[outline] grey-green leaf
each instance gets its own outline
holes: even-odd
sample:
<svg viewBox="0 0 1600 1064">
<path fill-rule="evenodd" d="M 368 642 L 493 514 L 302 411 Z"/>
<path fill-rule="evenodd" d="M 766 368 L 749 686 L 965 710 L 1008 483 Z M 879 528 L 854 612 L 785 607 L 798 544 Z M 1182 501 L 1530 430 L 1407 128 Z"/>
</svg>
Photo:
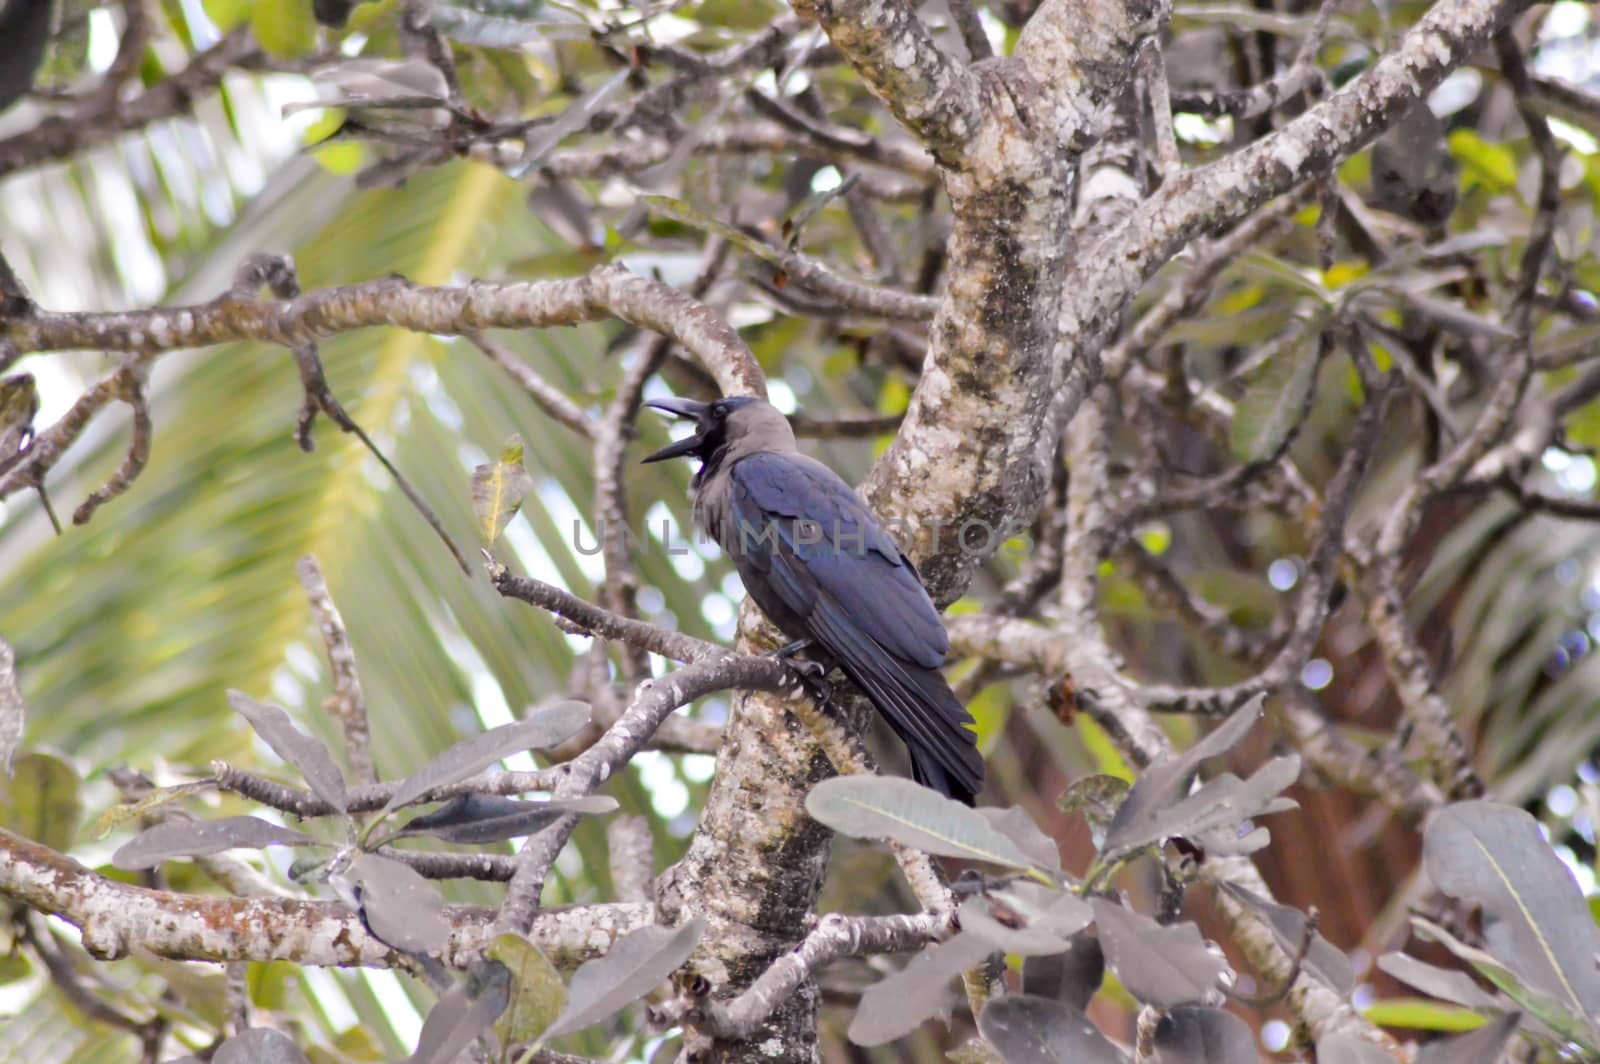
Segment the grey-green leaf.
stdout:
<svg viewBox="0 0 1600 1064">
<path fill-rule="evenodd" d="M 512 975 L 502 963 L 491 961 L 479 968 L 472 976 L 448 990 L 431 1009 L 418 1036 L 418 1046 L 405 1064 L 453 1064 L 479 1036 L 490 1029 L 496 1020 L 506 1009 L 510 999 Z"/>
<path fill-rule="evenodd" d="M 1496 956 L 1460 941 L 1446 929 L 1421 917 L 1412 917 L 1413 926 L 1422 937 L 1442 944 L 1457 957 L 1466 962 L 1503 992 L 1514 1002 L 1553 1031 L 1563 1040 L 1584 1046 L 1600 1056 L 1600 1039 L 1596 1038 L 1592 1019 L 1575 1011 L 1562 999 L 1536 987 L 1520 973 Z"/>
<path fill-rule="evenodd" d="M 236 816 L 212 820 L 170 820 L 148 828 L 119 848 L 111 859 L 115 867 L 127 870 L 152 869 L 168 859 L 205 856 L 236 848 L 260 849 L 269 846 L 294 846 L 317 845 L 317 840 L 303 833 L 250 816 Z"/>
<path fill-rule="evenodd" d="M 568 988 L 567 1004 L 561 1015 L 544 1033 L 547 1039 L 574 1032 L 600 1022 L 652 990 L 688 960 L 703 934 L 706 924 L 705 918 L 698 917 L 676 928 L 648 926 L 640 928 L 618 939 L 604 956 L 585 962 L 574 975 Z"/>
<path fill-rule="evenodd" d="M 827 779 L 816 785 L 807 796 L 806 807 L 812 817 L 841 834 L 859 838 L 887 839 L 932 854 L 976 860 L 1024 871 L 1036 864 L 1010 838 L 996 830 L 981 813 L 912 781 L 895 777 L 852 775 Z"/>
<path fill-rule="evenodd" d="M 1219 1008 L 1196 1005 L 1182 1005 L 1168 1010 L 1157 1024 L 1154 1037 L 1156 1064 L 1252 1064 L 1259 1059 L 1252 1030 L 1242 1019 Z"/>
<path fill-rule="evenodd" d="M 1022 992 L 1061 1001 L 1081 1011 L 1086 1008 L 1103 981 L 1105 969 L 1104 954 L 1097 934 L 1091 927 L 1072 936 L 1067 950 L 1057 954 L 1024 958 L 1022 968 Z"/>
<path fill-rule="evenodd" d="M 376 854 L 366 853 L 354 858 L 348 876 L 360 889 L 359 898 L 362 915 L 375 937 L 393 948 L 411 953 L 438 953 L 448 945 L 452 927 L 443 914 L 444 900 L 437 887 L 409 865 Z"/>
<path fill-rule="evenodd" d="M 1425 1045 L 1418 1054 L 1415 1064 L 1498 1064 L 1506 1047 L 1521 1020 L 1521 1013 L 1511 1012 L 1496 1017 L 1483 1027 L 1455 1037 Z"/>
<path fill-rule="evenodd" d="M 299 771 L 313 792 L 336 809 L 343 811 L 347 805 L 346 781 L 331 752 L 321 741 L 299 730 L 293 723 L 286 711 L 276 705 L 260 703 L 239 691 L 231 690 L 226 694 L 231 708 L 245 718 L 260 738 L 281 758 Z"/>
<path fill-rule="evenodd" d="M 1248 462 L 1270 460 L 1288 442 L 1297 424 L 1309 410 L 1316 383 L 1319 363 L 1318 345 L 1303 335 L 1298 342 L 1287 345 L 1263 366 L 1235 407 L 1230 433 L 1230 446 L 1236 459 Z"/>
<path fill-rule="evenodd" d="M 1305 941 L 1310 919 L 1297 908 L 1271 901 L 1232 883 L 1223 880 L 1220 885 L 1234 900 L 1261 918 L 1286 956 L 1300 956 L 1304 946 L 1302 970 L 1342 995 L 1348 995 L 1355 987 L 1355 975 L 1349 957 L 1320 934 L 1313 931 L 1309 943 Z"/>
<path fill-rule="evenodd" d="M 1156 761 L 1142 772 L 1107 829 L 1101 855 L 1122 854 L 1181 832 L 1175 829 L 1181 827 L 1192 830 L 1201 822 L 1213 827 L 1217 824 L 1202 815 L 1216 804 L 1201 799 L 1201 792 L 1189 794 L 1190 780 L 1202 762 L 1226 752 L 1239 742 L 1260 717 L 1265 696 L 1258 695 L 1245 703 L 1221 724 L 1184 753 Z M 1169 809 L 1183 809 L 1181 816 L 1168 816 Z"/>
<path fill-rule="evenodd" d="M 1320 1038 L 1316 1044 L 1316 1057 L 1319 1064 L 1393 1064 L 1394 1057 L 1381 1046 L 1353 1035 L 1338 1033 L 1333 1033 Z"/>
<path fill-rule="evenodd" d="M 1124 1064 L 1128 1058 L 1100 1033 L 1081 1011 L 1059 1001 L 1025 994 L 992 999 L 984 1008 L 978 1020 L 979 1031 L 1001 1056 L 1005 1064 Z"/>
<path fill-rule="evenodd" d="M 522 800 L 486 795 L 460 795 L 432 812 L 410 819 L 397 834 L 401 836 L 427 835 L 453 844 L 481 845 L 529 835 L 567 814 L 600 814 L 612 812 L 618 808 L 616 800 L 606 796 L 594 796 L 540 800 Z"/>
<path fill-rule="evenodd" d="M 230 1038 L 219 1047 L 212 1058 L 214 1064 L 310 1064 L 307 1056 L 288 1036 L 269 1028 L 252 1028 Z"/>
<path fill-rule="evenodd" d="M 1196 925 L 1188 922 L 1166 926 L 1105 898 L 1091 898 L 1090 902 L 1107 963 L 1130 993 L 1141 1001 L 1164 1009 L 1198 1001 L 1219 987 L 1219 980 L 1228 969 L 1225 961 L 1205 945 Z"/>
<path fill-rule="evenodd" d="M 883 1045 L 906 1035 L 934 1016 L 949 1018 L 950 983 L 960 973 L 976 965 L 993 952 L 993 948 L 979 937 L 963 932 L 944 942 L 931 945 L 918 954 L 901 970 L 871 986 L 863 995 L 848 1030 L 850 1041 L 863 1046 Z"/>
<path fill-rule="evenodd" d="M 1004 809 L 997 807 L 982 807 L 977 810 L 990 824 L 992 828 L 1015 843 L 1020 851 L 1039 868 L 1053 872 L 1060 872 L 1060 851 L 1055 841 L 1041 829 L 1021 806 L 1012 806 Z"/>
<path fill-rule="evenodd" d="M 590 709 L 585 703 L 568 700 L 535 709 L 526 718 L 470 737 L 454 745 L 400 784 L 382 812 L 381 816 L 414 801 L 431 791 L 465 780 L 505 758 L 524 751 L 557 745 L 580 730 L 590 720 Z"/>
<path fill-rule="evenodd" d="M 1506 962 L 1534 988 L 1553 997 L 1580 1016 L 1600 1017 L 1600 971 L 1595 964 L 1600 952 L 1600 931 L 1573 875 L 1545 841 L 1533 816 L 1517 807 L 1484 801 L 1456 803 L 1441 811 L 1427 826 L 1424 836 L 1424 861 L 1430 879 L 1445 894 L 1482 905 L 1488 951 Z"/>
<path fill-rule="evenodd" d="M 1493 1011 L 1501 1007 L 1493 995 L 1482 989 L 1477 982 L 1464 972 L 1435 966 L 1398 952 L 1381 955 L 1377 963 L 1380 970 L 1398 980 L 1441 1000 L 1477 1011 Z"/>
</svg>

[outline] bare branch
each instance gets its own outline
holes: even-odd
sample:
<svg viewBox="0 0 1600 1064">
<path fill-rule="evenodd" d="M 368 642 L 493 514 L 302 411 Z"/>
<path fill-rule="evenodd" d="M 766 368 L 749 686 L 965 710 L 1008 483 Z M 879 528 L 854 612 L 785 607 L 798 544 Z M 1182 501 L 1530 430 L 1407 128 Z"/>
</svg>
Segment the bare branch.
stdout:
<svg viewBox="0 0 1600 1064">
<path fill-rule="evenodd" d="M 911 6 L 899 0 L 842 0 L 824 4 L 809 0 L 794 0 L 795 11 L 820 23 L 836 48 L 845 55 L 874 93 L 944 166 L 958 165 L 964 154 L 966 144 L 983 122 L 977 78 L 964 66 L 940 49 Z"/>
<path fill-rule="evenodd" d="M 344 736 L 347 757 L 357 780 L 367 784 L 377 783 L 377 775 L 370 750 L 370 730 L 366 705 L 352 646 L 341 615 L 331 596 L 327 583 L 314 556 L 306 555 L 297 562 L 297 573 L 317 621 L 320 634 L 327 650 L 334 683 L 334 692 L 325 705 L 339 723 Z"/>
<path fill-rule="evenodd" d="M 950 914 L 929 914 L 858 917 L 832 913 L 823 916 L 797 948 L 773 961 L 755 981 L 730 1002 L 711 1002 L 704 1010 L 703 1024 L 710 1032 L 720 1037 L 741 1038 L 751 1035 L 776 1006 L 833 961 L 852 956 L 901 952 L 920 948 L 950 931 Z"/>
<path fill-rule="evenodd" d="M 537 404 L 555 421 L 588 438 L 594 438 L 596 428 L 588 415 L 562 391 L 546 381 L 508 348 L 480 333 L 470 332 L 463 335 L 474 345 L 510 375 Z"/>
<path fill-rule="evenodd" d="M 117 959 L 137 950 L 172 959 L 222 962 L 285 960 L 308 966 L 410 967 L 413 961 L 370 936 L 357 912 L 340 903 L 273 898 L 229 898 L 158 891 L 110 880 L 43 846 L 0 829 L 0 892 L 46 915 L 58 916 L 80 929 L 88 953 L 101 960 Z M 568 967 L 605 950 L 614 939 L 651 921 L 649 906 L 616 904 L 548 909 L 530 921 L 530 937 L 555 962 Z M 480 956 L 487 943 L 492 913 L 479 909 L 453 906 L 445 912 L 455 929 L 443 960 L 461 968 Z"/>
</svg>

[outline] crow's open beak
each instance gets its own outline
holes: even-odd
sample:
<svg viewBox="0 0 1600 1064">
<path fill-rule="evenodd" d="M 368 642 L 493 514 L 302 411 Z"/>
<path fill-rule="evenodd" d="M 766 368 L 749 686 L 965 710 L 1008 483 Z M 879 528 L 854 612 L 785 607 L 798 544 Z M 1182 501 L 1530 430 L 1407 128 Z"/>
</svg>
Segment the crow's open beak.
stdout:
<svg viewBox="0 0 1600 1064">
<path fill-rule="evenodd" d="M 648 401 L 645 406 L 661 410 L 680 418 L 692 419 L 703 425 L 710 404 L 681 398 Z M 703 430 L 689 436 L 643 458 L 641 463 L 652 463 L 693 454 L 705 439 Z"/>
</svg>

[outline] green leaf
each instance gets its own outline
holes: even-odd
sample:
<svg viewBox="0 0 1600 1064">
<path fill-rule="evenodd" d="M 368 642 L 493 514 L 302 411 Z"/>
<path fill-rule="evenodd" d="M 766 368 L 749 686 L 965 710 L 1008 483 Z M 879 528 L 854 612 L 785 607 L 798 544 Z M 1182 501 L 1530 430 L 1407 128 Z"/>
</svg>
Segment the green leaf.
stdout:
<svg viewBox="0 0 1600 1064">
<path fill-rule="evenodd" d="M 505 443 L 497 461 L 478 465 L 473 470 L 471 481 L 472 506 L 485 542 L 493 546 L 519 509 L 528 493 L 534 489 L 533 479 L 524 466 L 523 443 L 519 434 L 512 434 Z"/>
<path fill-rule="evenodd" d="M 367 155 L 365 147 L 357 141 L 332 139 L 340 132 L 346 120 L 346 112 L 341 108 L 329 108 L 304 132 L 303 141 L 312 157 L 331 174 L 346 175 L 354 174 L 364 165 Z"/>
<path fill-rule="evenodd" d="M 1485 141 L 1474 131 L 1462 128 L 1451 131 L 1448 136 L 1449 149 L 1462 165 L 1463 179 L 1472 178 L 1493 192 L 1505 191 L 1516 184 L 1518 170 L 1514 153 L 1506 146 Z"/>
<path fill-rule="evenodd" d="M 1316 382 L 1319 359 L 1316 344 L 1305 342 L 1307 334 L 1303 334 L 1267 362 L 1237 404 L 1230 432 L 1230 448 L 1240 461 L 1262 461 L 1273 458 L 1288 441 L 1297 424 L 1309 410 Z"/>
<path fill-rule="evenodd" d="M 57 851 L 65 852 L 73 845 L 83 813 L 79 776 L 74 767 L 63 759 L 45 753 L 33 752 L 18 758 L 10 780 L 0 780 L 0 795 L 4 804 L 0 811 L 5 826 L 16 833 Z"/>
<path fill-rule="evenodd" d="M 317 29 L 310 3 L 305 0 L 256 0 L 251 15 L 252 30 L 263 49 L 276 58 L 295 58 L 310 54 L 317 45 Z"/>
<path fill-rule="evenodd" d="M 104 811 L 95 821 L 88 832 L 90 839 L 100 841 L 107 837 L 119 826 L 127 821 L 146 814 L 187 795 L 211 790 L 213 784 L 208 781 L 197 781 L 165 788 L 158 788 L 135 802 L 113 806 Z"/>
<path fill-rule="evenodd" d="M 1363 1009 L 1361 1014 L 1378 1026 L 1449 1032 L 1460 1032 L 1478 1029 L 1487 1022 L 1482 1015 L 1471 1010 L 1422 998 L 1397 997 L 1378 1000 Z"/>
<path fill-rule="evenodd" d="M 1092 840 L 1097 848 L 1103 846 L 1107 830 L 1131 788 L 1131 783 L 1127 777 L 1106 773 L 1097 773 L 1079 777 L 1067 788 L 1057 804 L 1061 811 L 1068 814 L 1077 813 L 1083 817 L 1090 831 Z"/>
<path fill-rule="evenodd" d="M 999 832 L 980 812 L 909 780 L 893 777 L 854 775 L 827 779 L 816 785 L 807 796 L 806 807 L 812 817 L 836 831 L 852 837 L 886 839 L 932 854 L 976 860 L 1021 870 L 1031 869 L 1035 865 L 1012 840 Z"/>
<path fill-rule="evenodd" d="M 222 33 L 227 33 L 251 20 L 255 0 L 202 0 L 202 6 L 208 18 Z"/>
<path fill-rule="evenodd" d="M 781 266 L 785 258 L 785 253 L 733 226 L 714 218 L 678 199 L 662 195 L 644 195 L 638 200 L 650 213 L 667 218 L 700 231 L 719 236 L 736 246 L 774 266 Z"/>
<path fill-rule="evenodd" d="M 539 1037 L 563 1011 L 566 1001 L 566 987 L 557 971 L 539 948 L 522 937 L 512 934 L 501 934 L 490 943 L 487 955 L 505 965 L 512 975 L 512 989 L 508 1006 L 495 1025 L 502 1044 L 513 1045 L 529 1043 Z"/>
</svg>

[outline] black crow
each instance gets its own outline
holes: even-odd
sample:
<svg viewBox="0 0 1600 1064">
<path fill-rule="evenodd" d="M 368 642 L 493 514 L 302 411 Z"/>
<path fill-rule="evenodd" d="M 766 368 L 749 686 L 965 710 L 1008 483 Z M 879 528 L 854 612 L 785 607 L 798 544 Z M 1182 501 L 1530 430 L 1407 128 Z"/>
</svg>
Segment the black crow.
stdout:
<svg viewBox="0 0 1600 1064">
<path fill-rule="evenodd" d="M 697 422 L 697 433 L 644 458 L 645 463 L 689 455 L 702 463 L 692 482 L 695 522 L 730 555 L 749 594 L 779 629 L 796 642 L 779 653 L 817 648 L 866 694 L 907 746 L 916 780 L 971 806 L 983 784 L 984 767 L 968 714 L 938 671 L 949 649 L 949 637 L 916 571 L 845 481 L 824 465 L 799 453 L 787 418 L 767 402 L 744 396 L 705 403 L 684 399 L 658 400 L 647 405 Z"/>
</svg>

